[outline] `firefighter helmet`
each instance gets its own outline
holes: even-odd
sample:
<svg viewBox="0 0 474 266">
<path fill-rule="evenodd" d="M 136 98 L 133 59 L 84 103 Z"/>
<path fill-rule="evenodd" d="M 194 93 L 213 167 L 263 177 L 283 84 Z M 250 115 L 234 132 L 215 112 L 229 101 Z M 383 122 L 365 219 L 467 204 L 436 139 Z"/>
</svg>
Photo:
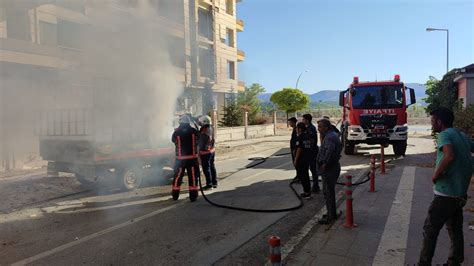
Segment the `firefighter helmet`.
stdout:
<svg viewBox="0 0 474 266">
<path fill-rule="evenodd" d="M 199 122 L 203 125 L 211 125 L 211 117 L 207 115 L 202 115 L 204 116 L 199 117 Z"/>
</svg>

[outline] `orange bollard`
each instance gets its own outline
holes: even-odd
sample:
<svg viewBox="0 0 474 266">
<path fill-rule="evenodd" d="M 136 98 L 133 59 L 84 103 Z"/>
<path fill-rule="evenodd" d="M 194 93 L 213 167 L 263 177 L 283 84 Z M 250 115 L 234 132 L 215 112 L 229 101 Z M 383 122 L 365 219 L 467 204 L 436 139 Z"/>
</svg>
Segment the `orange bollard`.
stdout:
<svg viewBox="0 0 474 266">
<path fill-rule="evenodd" d="M 371 158 L 370 163 L 371 163 L 370 180 L 370 187 L 369 192 L 376 192 L 375 187 L 375 164 L 376 160 L 375 155 L 372 155 Z"/>
<path fill-rule="evenodd" d="M 346 175 L 345 189 L 346 199 L 346 216 L 345 223 L 343 226 L 347 228 L 353 228 L 358 226 L 354 223 L 353 215 L 352 200 L 353 202 L 352 193 L 352 176 L 348 175 Z"/>
<path fill-rule="evenodd" d="M 384 145 L 381 145 L 381 159 L 380 170 L 382 175 L 385 174 L 385 166 L 384 151 L 384 147 L 385 149 Z"/>
<path fill-rule="evenodd" d="M 281 264 L 281 250 L 280 245 L 281 247 L 281 241 L 279 237 L 277 236 L 271 236 L 268 241 L 270 246 L 270 254 L 269 258 L 270 260 L 270 264 L 274 266 L 280 266 Z"/>
</svg>

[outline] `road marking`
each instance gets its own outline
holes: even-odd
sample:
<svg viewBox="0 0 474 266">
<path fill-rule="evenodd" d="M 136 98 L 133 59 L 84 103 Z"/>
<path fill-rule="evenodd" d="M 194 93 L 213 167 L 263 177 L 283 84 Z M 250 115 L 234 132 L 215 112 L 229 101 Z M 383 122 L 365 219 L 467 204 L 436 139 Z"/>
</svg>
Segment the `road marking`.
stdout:
<svg viewBox="0 0 474 266">
<path fill-rule="evenodd" d="M 405 261 L 405 257 L 408 235 L 411 214 L 414 185 L 415 173 L 416 167 L 405 167 L 398 187 L 396 195 L 391 208 L 389 216 L 385 225 L 384 231 L 379 244 L 377 252 L 372 265 L 403 265 Z"/>
<path fill-rule="evenodd" d="M 95 233 L 89 235 L 72 242 L 67 243 L 65 244 L 49 250 L 23 260 L 13 263 L 12 266 L 27 265 L 25 264 L 31 263 L 49 256 L 80 244 L 98 237 L 117 230 L 123 228 L 127 226 L 141 221 L 152 217 L 159 214 L 175 208 L 184 203 L 182 202 L 164 208 L 133 219 L 123 223 L 114 226 Z"/>
<path fill-rule="evenodd" d="M 243 180 L 247 180 L 252 179 L 256 177 L 269 172 L 279 168 L 279 167 L 283 167 L 287 166 L 291 164 L 292 166 L 293 162 L 290 161 L 283 164 L 281 164 L 273 168 L 268 169 L 263 171 L 258 172 L 252 175 L 248 176 L 244 178 L 241 179 Z M 284 170 L 286 169 L 281 169 Z"/>
<path fill-rule="evenodd" d="M 313 229 L 318 224 L 318 220 L 326 213 L 326 208 L 324 205 L 297 233 L 297 234 L 292 237 L 282 248 L 281 253 L 281 260 L 284 261 L 293 251 L 297 246 Z M 336 198 L 336 204 L 339 204 L 338 210 L 340 210 L 341 205 L 343 201 L 343 198 L 346 192 L 342 189 L 337 193 Z M 357 182 L 361 181 L 365 177 L 366 177 L 370 170 L 365 170 L 360 174 L 358 175 L 357 179 L 352 182 Z"/>
</svg>

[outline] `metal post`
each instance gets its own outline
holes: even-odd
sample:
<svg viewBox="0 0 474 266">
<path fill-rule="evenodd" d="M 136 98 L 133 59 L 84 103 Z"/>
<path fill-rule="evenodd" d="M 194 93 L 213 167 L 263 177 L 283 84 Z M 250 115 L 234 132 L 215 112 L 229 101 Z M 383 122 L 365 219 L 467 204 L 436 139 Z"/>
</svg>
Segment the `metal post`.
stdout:
<svg viewBox="0 0 474 266">
<path fill-rule="evenodd" d="M 277 236 L 274 236 L 270 237 L 268 242 L 270 247 L 270 253 L 269 255 L 270 265 L 275 266 L 280 266 L 281 264 L 281 250 L 280 245 L 281 247 L 281 241 L 279 237 Z"/>
<path fill-rule="evenodd" d="M 248 137 L 248 113 L 246 110 L 244 113 L 244 128 L 245 126 L 244 132 L 244 136 L 246 140 Z"/>
<path fill-rule="evenodd" d="M 375 155 L 372 155 L 371 158 L 370 162 L 371 164 L 370 181 L 370 187 L 369 192 L 375 192 L 375 164 L 376 160 Z"/>
<path fill-rule="evenodd" d="M 274 135 L 278 134 L 277 133 L 277 118 L 276 111 L 273 111 L 273 119 L 274 129 L 273 127 L 274 131 Z"/>
<path fill-rule="evenodd" d="M 384 173 L 385 175 L 385 164 L 384 151 L 384 147 L 385 149 L 384 145 L 381 145 L 381 161 L 380 168 L 382 176 Z"/>
<path fill-rule="evenodd" d="M 447 60 L 446 73 L 448 73 L 449 69 L 449 31 L 448 29 L 446 30 L 447 34 Z"/>
<path fill-rule="evenodd" d="M 352 202 L 353 204 L 352 189 L 352 176 L 350 175 L 346 175 L 345 189 L 346 201 L 346 212 L 345 223 L 343 226 L 347 228 L 353 228 L 358 226 L 354 223 L 353 213 L 353 209 Z"/>
<path fill-rule="evenodd" d="M 216 140 L 217 134 L 217 110 L 215 109 L 213 109 L 212 114 L 212 118 L 213 130 L 214 128 L 213 133 L 213 139 Z"/>
</svg>

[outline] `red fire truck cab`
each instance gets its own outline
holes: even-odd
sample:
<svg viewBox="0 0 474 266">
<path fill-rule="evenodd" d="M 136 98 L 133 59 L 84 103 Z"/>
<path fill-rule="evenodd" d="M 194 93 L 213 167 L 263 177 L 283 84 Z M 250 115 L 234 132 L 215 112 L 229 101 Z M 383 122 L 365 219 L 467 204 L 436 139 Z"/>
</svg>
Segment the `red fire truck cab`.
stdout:
<svg viewBox="0 0 474 266">
<path fill-rule="evenodd" d="M 407 107 L 412 104 L 416 103 L 414 89 L 405 87 L 399 75 L 395 75 L 393 80 L 387 81 L 365 82 L 359 82 L 359 78 L 355 77 L 347 90 L 340 92 L 339 105 L 343 107 L 341 129 L 341 136 L 344 147 L 344 153 L 350 155 L 354 154 L 356 145 L 362 143 L 373 145 L 375 144 L 384 145 L 392 145 L 394 153 L 398 156 L 405 155 L 407 144 L 408 131 L 407 120 Z M 407 91 L 411 97 L 409 103 L 407 100 Z"/>
</svg>

